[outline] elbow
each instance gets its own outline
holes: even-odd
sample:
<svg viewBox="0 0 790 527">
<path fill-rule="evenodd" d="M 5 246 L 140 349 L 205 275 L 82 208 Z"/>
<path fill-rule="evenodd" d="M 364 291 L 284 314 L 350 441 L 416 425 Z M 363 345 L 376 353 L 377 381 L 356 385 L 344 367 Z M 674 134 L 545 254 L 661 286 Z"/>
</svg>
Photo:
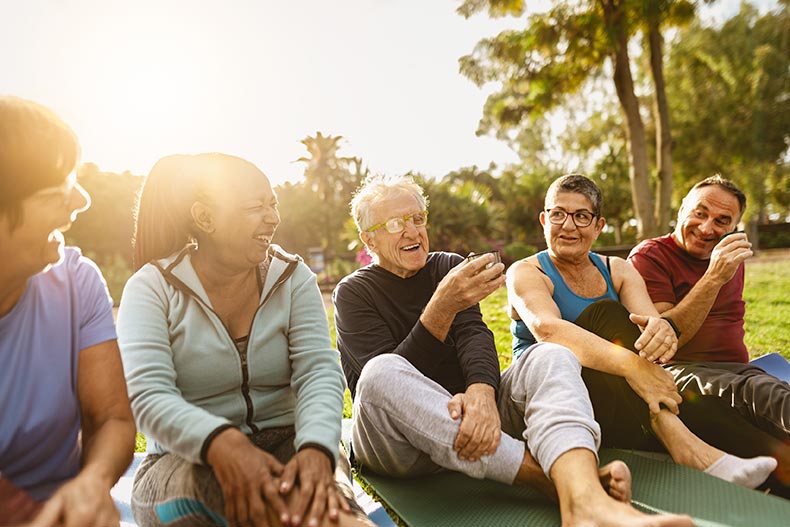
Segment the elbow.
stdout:
<svg viewBox="0 0 790 527">
<path fill-rule="evenodd" d="M 529 325 L 531 331 L 535 337 L 540 342 L 552 342 L 559 343 L 557 337 L 561 332 L 561 324 L 559 324 L 554 320 L 541 319 L 536 317 L 531 322 Z"/>
</svg>

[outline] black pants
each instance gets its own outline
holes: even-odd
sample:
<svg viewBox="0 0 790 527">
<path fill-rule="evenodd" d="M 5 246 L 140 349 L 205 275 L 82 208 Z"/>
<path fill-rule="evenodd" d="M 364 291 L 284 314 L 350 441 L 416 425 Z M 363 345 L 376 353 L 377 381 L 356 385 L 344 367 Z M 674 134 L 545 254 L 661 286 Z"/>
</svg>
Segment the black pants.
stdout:
<svg viewBox="0 0 790 527">
<path fill-rule="evenodd" d="M 782 412 L 786 412 L 790 403 L 790 389 L 787 384 L 753 366 L 728 363 L 720 363 L 725 366 L 698 364 L 675 364 L 665 367 L 672 372 L 683 399 L 680 409 L 680 419 L 695 434 L 708 443 L 731 454 L 743 457 L 772 456 L 778 460 L 779 466 L 763 486 L 778 495 L 790 498 L 790 438 Z M 596 418 L 602 428 L 602 446 L 648 450 L 663 450 L 650 431 L 649 410 L 646 404 L 630 387 L 624 378 L 583 368 L 582 375 L 589 391 Z M 609 341 L 635 351 L 634 343 L 640 335 L 640 329 L 629 320 L 627 310 L 618 302 L 603 300 L 590 305 L 574 323 Z"/>
</svg>

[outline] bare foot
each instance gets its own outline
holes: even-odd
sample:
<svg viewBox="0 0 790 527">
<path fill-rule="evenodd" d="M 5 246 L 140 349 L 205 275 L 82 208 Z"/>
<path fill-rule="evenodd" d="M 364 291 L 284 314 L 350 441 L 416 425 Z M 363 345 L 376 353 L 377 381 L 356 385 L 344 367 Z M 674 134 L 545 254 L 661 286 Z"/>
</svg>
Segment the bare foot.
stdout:
<svg viewBox="0 0 790 527">
<path fill-rule="evenodd" d="M 690 516 L 669 514 L 665 515 L 651 515 L 640 512 L 627 504 L 607 498 L 603 500 L 580 500 L 570 505 L 569 509 L 563 510 L 562 521 L 562 527 L 695 527 Z"/>
<path fill-rule="evenodd" d="M 619 460 L 615 460 L 599 469 L 599 475 L 602 486 L 612 498 L 625 503 L 630 503 L 632 495 L 631 488 L 632 480 L 630 470 L 624 462 Z"/>
</svg>

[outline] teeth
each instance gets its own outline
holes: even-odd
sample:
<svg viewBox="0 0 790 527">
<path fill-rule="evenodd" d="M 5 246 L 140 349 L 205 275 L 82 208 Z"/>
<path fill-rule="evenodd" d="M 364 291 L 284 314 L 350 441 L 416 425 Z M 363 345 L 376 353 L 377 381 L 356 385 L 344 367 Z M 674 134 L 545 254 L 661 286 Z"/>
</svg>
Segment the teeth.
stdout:
<svg viewBox="0 0 790 527">
<path fill-rule="evenodd" d="M 259 235 L 255 238 L 258 239 L 267 243 L 270 243 L 271 239 L 269 236 L 263 235 Z"/>
<path fill-rule="evenodd" d="M 419 244 L 416 244 L 412 245 L 403 247 L 404 250 L 409 250 L 414 249 L 419 247 Z"/>
</svg>

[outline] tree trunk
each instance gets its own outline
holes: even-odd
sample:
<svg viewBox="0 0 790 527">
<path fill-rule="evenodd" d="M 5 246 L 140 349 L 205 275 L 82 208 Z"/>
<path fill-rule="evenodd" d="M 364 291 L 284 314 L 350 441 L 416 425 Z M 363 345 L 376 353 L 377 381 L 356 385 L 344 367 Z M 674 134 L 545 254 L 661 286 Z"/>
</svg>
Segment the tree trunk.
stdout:
<svg viewBox="0 0 790 527">
<path fill-rule="evenodd" d="M 655 92 L 654 105 L 654 116 L 656 124 L 656 155 L 657 179 L 655 216 L 657 229 L 661 232 L 669 231 L 669 223 L 673 184 L 672 143 L 668 109 L 663 72 L 663 40 L 657 20 L 652 20 L 649 25 L 648 36 L 650 51 L 650 62 Z"/>
<path fill-rule="evenodd" d="M 629 155 L 629 176 L 631 187 L 634 212 L 637 220 L 637 235 L 640 240 L 656 235 L 656 230 L 653 209 L 653 202 L 650 190 L 646 140 L 645 132 L 639 109 L 638 99 L 635 94 L 633 81 L 627 49 L 628 39 L 625 31 L 621 28 L 617 33 L 616 47 L 613 58 L 614 62 L 614 80 L 619 101 L 626 120 L 626 136 Z"/>
</svg>

